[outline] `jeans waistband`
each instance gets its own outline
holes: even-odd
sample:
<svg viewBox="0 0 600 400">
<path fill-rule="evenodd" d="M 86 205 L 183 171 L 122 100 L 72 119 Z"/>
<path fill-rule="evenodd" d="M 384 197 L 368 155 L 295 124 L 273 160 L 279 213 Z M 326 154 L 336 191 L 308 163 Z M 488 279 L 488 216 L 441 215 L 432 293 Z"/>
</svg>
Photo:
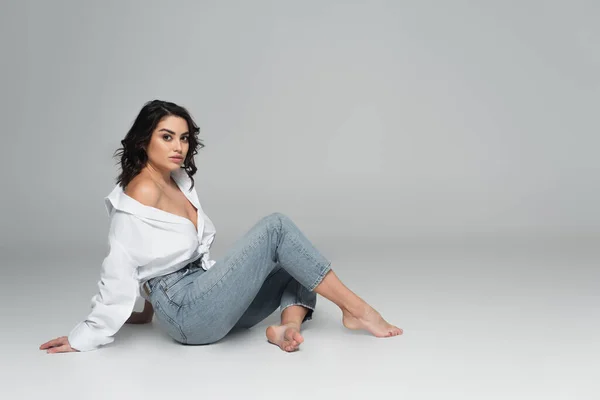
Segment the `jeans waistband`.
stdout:
<svg viewBox="0 0 600 400">
<path fill-rule="evenodd" d="M 169 273 L 164 275 L 160 275 L 149 279 L 142 284 L 142 291 L 141 295 L 144 299 L 149 301 L 150 294 L 152 290 L 161 279 L 172 274 L 179 273 L 186 273 L 186 271 L 195 269 L 202 268 L 201 262 L 202 256 L 196 260 L 192 262 L 188 263 L 183 267 L 178 270 Z M 145 298 L 144 293 L 146 296 Z"/>
</svg>

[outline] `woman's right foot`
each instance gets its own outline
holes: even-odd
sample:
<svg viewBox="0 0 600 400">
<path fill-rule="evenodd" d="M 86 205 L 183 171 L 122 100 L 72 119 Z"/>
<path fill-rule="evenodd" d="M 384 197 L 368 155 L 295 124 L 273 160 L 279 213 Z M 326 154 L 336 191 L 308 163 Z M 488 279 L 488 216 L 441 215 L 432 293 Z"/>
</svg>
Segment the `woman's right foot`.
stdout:
<svg viewBox="0 0 600 400">
<path fill-rule="evenodd" d="M 366 305 L 362 311 L 353 314 L 346 310 L 343 310 L 343 324 L 346 328 L 354 330 L 359 330 L 361 329 L 366 330 L 377 337 L 390 337 L 400 335 L 404 332 L 402 329 L 390 324 L 382 318 L 382 316 L 374 309 L 370 306 Z"/>
</svg>

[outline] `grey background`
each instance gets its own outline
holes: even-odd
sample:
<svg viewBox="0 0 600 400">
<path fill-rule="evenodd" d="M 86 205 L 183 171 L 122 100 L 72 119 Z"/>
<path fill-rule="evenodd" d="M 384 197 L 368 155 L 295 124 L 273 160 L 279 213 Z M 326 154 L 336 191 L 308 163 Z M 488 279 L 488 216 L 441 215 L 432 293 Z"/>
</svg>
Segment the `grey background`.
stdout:
<svg viewBox="0 0 600 400">
<path fill-rule="evenodd" d="M 376 385 L 421 399 L 437 393 L 478 396 L 543 394 L 557 398 L 584 398 L 598 388 L 586 379 L 600 350 L 590 335 L 598 317 L 598 242 L 600 238 L 599 129 L 600 6 L 595 1 L 363 1 L 204 1 L 200 2 L 116 1 L 3 1 L 0 14 L 2 149 L 1 244 L 4 291 L 2 313 L 12 328 L 30 323 L 19 335 L 22 347 L 12 352 L 16 359 L 52 337 L 64 335 L 85 315 L 105 252 L 108 221 L 102 199 L 113 189 L 117 162 L 111 158 L 144 102 L 158 97 L 187 107 L 198 124 L 206 147 L 198 154 L 196 181 L 200 201 L 218 229 L 213 256 L 218 257 L 259 218 L 275 210 L 289 215 L 333 262 L 343 280 L 407 332 L 386 349 L 364 348 L 367 338 L 339 332 L 336 310 L 322 298 L 323 310 L 335 317 L 315 317 L 315 336 L 332 324 L 331 341 L 318 346 L 336 345 L 332 365 L 315 355 L 304 361 L 288 361 L 291 368 L 326 368 L 342 381 L 335 383 L 320 381 L 321 395 L 335 396 L 347 375 L 357 372 L 348 365 L 387 363 L 380 372 L 362 372 L 364 385 L 345 394 L 363 395 Z M 207 366 L 207 354 L 187 357 L 164 338 L 165 357 L 187 359 L 184 376 L 208 374 L 220 368 L 222 356 L 237 364 L 243 356 L 222 348 Z M 31 354 L 28 360 L 44 370 L 60 360 L 66 377 L 84 357 L 106 357 L 108 365 L 136 345 L 134 340 L 109 356 L 110 349 L 80 358 Z M 451 334 L 448 324 L 457 322 L 462 333 L 470 322 L 471 339 L 454 333 L 470 350 L 449 354 L 456 340 L 432 349 Z M 517 344 L 496 339 L 503 329 L 532 333 Z M 536 354 L 532 349 L 562 325 L 564 342 L 545 342 Z M 252 369 L 252 354 L 281 360 L 273 348 L 249 352 L 247 368 Z M 415 375 L 405 381 L 388 371 L 405 365 Z M 469 354 L 474 356 L 495 350 L 494 357 L 456 365 Z M 247 374 L 243 377 L 246 388 L 260 388 Z M 241 350 L 257 346 L 240 337 Z M 582 347 L 565 349 L 575 336 Z M 450 369 L 426 370 L 447 361 Z M 507 366 L 499 371 L 482 369 L 484 365 Z M 563 359 L 547 359 L 562 348 Z M 136 354 L 150 356 L 141 346 Z M 32 303 L 19 301 L 25 293 Z M 24 316 L 39 313 L 35 321 Z"/>
</svg>

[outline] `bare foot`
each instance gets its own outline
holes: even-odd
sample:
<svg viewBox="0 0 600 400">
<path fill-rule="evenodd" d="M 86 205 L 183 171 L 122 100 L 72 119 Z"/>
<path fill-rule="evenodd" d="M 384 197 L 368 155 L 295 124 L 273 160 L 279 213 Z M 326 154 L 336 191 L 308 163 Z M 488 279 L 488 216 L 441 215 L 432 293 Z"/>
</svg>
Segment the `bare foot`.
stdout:
<svg viewBox="0 0 600 400">
<path fill-rule="evenodd" d="M 366 305 L 364 311 L 358 314 L 354 315 L 344 309 L 343 314 L 343 324 L 346 328 L 354 330 L 365 329 L 377 337 L 390 337 L 400 335 L 404 332 L 402 329 L 390 324 L 382 318 L 382 316 L 374 309 L 370 306 Z"/>
<path fill-rule="evenodd" d="M 303 342 L 303 338 L 299 331 L 298 325 L 293 324 L 289 324 L 285 325 L 271 325 L 266 330 L 266 335 L 269 342 L 279 346 L 283 351 L 292 352 L 297 350 L 299 345 Z"/>
</svg>

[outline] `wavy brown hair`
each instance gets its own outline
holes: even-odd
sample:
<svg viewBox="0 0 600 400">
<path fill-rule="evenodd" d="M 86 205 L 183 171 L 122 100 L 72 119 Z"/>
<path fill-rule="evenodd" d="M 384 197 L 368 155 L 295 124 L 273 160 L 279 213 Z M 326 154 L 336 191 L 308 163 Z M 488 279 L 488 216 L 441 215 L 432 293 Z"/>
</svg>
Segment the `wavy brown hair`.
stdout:
<svg viewBox="0 0 600 400">
<path fill-rule="evenodd" d="M 197 170 L 193 157 L 197 154 L 199 149 L 205 147 L 198 137 L 200 129 L 195 123 L 189 112 L 183 107 L 171 102 L 156 100 L 151 100 L 144 105 L 127 134 L 121 142 L 122 147 L 115 151 L 114 157 L 119 157 L 121 171 L 116 180 L 116 184 L 125 188 L 134 177 L 139 174 L 146 165 L 148 158 L 145 149 L 149 143 L 153 132 L 160 121 L 166 116 L 177 116 L 186 120 L 189 132 L 189 148 L 182 167 L 190 178 L 192 182 L 190 190 L 195 186 L 193 176 Z"/>
</svg>

